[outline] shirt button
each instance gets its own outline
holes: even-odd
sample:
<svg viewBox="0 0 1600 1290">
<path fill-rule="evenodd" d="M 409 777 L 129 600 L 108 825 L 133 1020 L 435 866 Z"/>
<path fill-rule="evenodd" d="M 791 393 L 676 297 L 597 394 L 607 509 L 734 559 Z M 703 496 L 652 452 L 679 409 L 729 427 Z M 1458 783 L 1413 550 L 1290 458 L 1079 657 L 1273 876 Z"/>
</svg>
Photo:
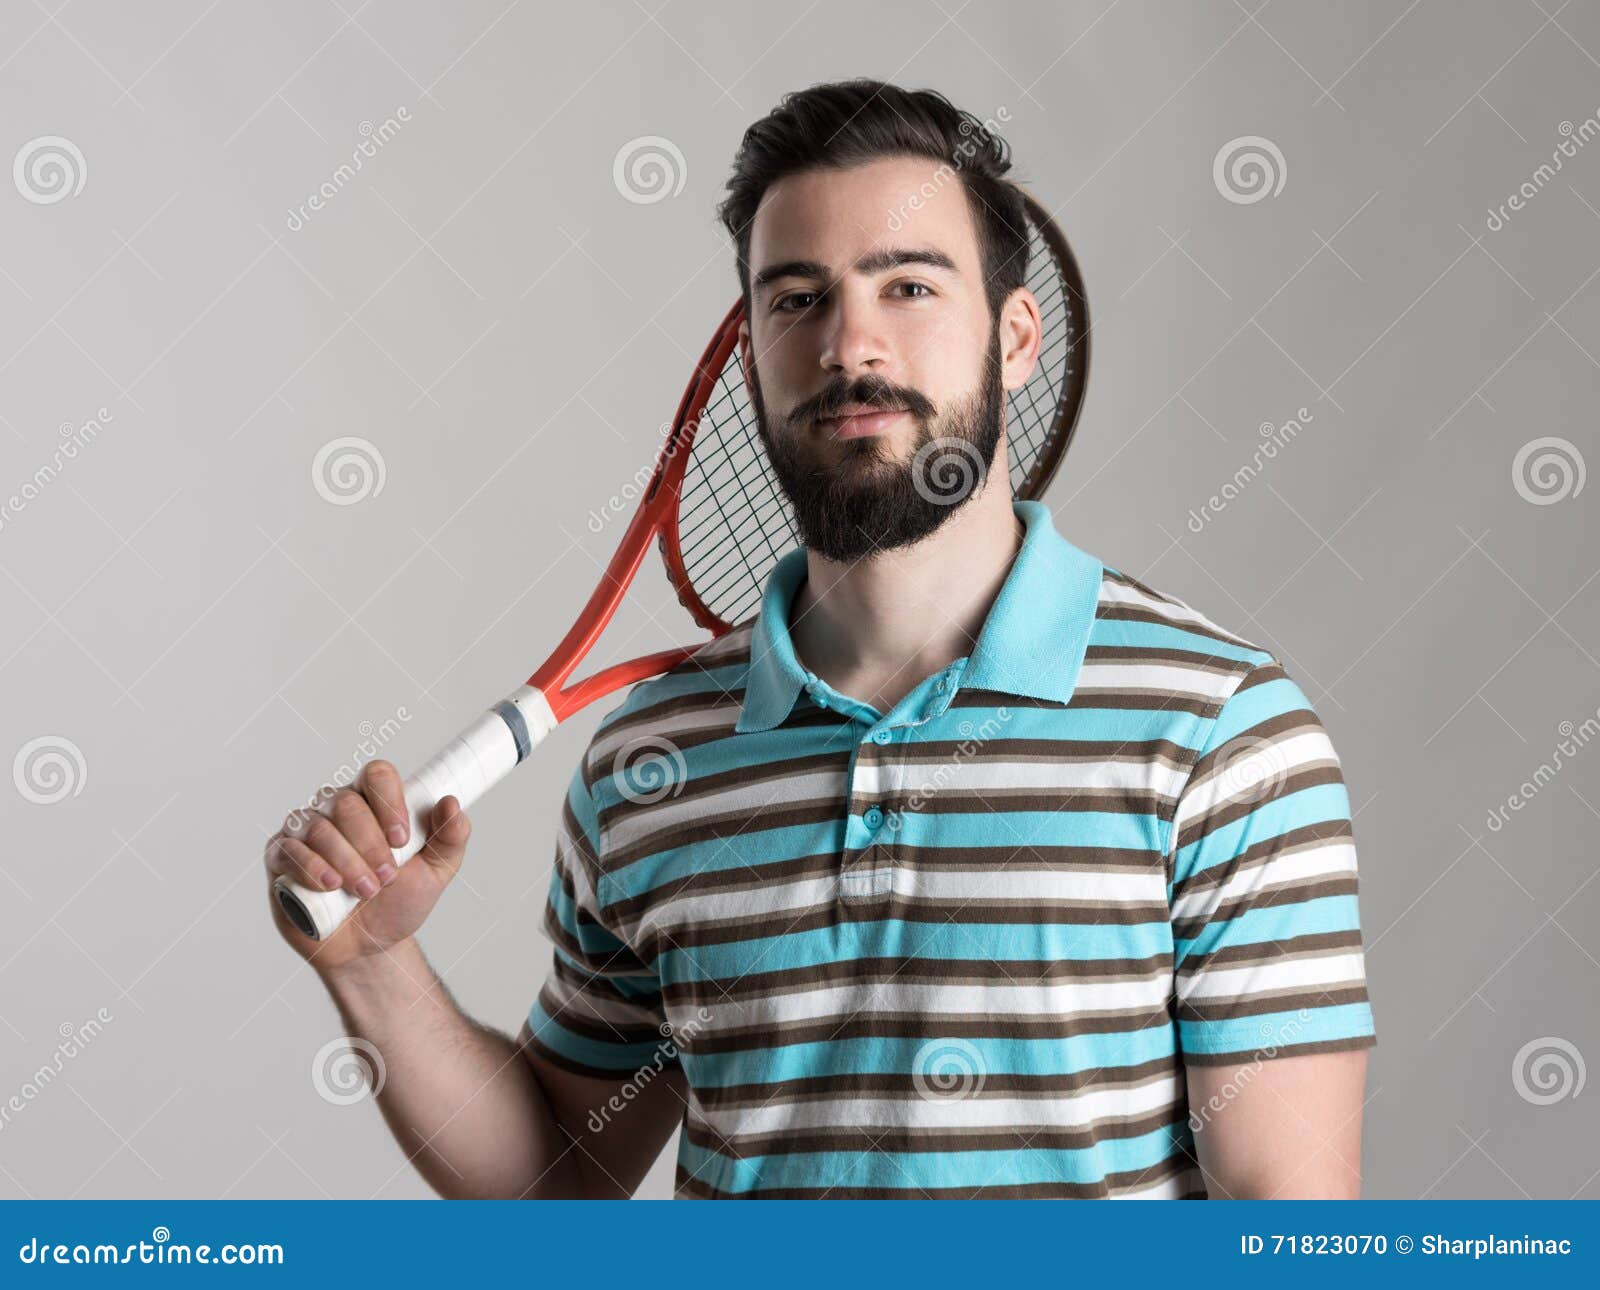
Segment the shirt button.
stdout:
<svg viewBox="0 0 1600 1290">
<path fill-rule="evenodd" d="M 876 805 L 872 805 L 864 814 L 864 822 L 869 829 L 876 830 L 882 825 L 884 817 L 882 810 Z"/>
<path fill-rule="evenodd" d="M 947 679 L 941 677 L 935 682 L 934 689 L 936 693 L 943 694 L 948 687 Z"/>
<path fill-rule="evenodd" d="M 881 746 L 889 743 L 892 738 L 892 734 L 888 729 L 876 731 L 871 737 L 874 742 Z"/>
</svg>

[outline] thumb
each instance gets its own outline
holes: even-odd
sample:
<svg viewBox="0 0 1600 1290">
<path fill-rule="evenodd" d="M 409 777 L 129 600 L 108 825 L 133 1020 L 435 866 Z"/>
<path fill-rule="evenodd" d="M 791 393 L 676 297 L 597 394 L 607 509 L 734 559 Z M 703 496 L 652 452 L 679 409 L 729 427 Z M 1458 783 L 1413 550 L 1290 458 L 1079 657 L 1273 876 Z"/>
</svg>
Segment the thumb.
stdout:
<svg viewBox="0 0 1600 1290">
<path fill-rule="evenodd" d="M 471 825 L 457 798 L 448 794 L 434 805 L 430 818 L 430 827 L 427 841 L 418 854 L 442 880 L 449 881 L 460 868 L 471 829 Z"/>
</svg>

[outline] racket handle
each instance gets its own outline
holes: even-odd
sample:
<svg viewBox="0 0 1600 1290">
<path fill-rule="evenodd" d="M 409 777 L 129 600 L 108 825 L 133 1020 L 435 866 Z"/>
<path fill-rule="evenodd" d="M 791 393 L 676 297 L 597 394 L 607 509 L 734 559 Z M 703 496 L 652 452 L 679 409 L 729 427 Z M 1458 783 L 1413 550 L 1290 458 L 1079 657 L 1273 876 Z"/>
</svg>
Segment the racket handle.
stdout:
<svg viewBox="0 0 1600 1290">
<path fill-rule="evenodd" d="M 407 843 L 391 851 L 397 868 L 418 853 L 426 842 L 428 822 L 435 805 L 446 796 L 455 796 L 464 810 L 504 778 L 558 723 L 542 691 L 526 684 L 480 717 L 403 783 L 410 828 Z M 318 941 L 328 939 L 361 901 L 343 886 L 330 891 L 311 889 L 281 874 L 274 881 L 274 892 L 289 921 L 302 933 Z M 316 812 L 301 812 L 286 834 L 302 838 Z"/>
</svg>

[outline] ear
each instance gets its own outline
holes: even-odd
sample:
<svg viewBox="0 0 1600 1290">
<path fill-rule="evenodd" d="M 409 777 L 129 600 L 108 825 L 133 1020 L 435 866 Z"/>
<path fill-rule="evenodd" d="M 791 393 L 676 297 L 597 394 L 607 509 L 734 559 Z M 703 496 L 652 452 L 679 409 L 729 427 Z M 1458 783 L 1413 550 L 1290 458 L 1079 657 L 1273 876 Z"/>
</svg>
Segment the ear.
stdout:
<svg viewBox="0 0 1600 1290">
<path fill-rule="evenodd" d="M 741 373 L 747 387 L 751 384 L 752 348 L 748 318 L 743 318 L 740 323 L 737 336 L 741 368 Z"/>
<path fill-rule="evenodd" d="M 1019 287 L 1011 293 L 1001 307 L 999 330 L 1002 384 L 1008 392 L 1023 388 L 1034 372 L 1042 343 L 1043 330 L 1042 315 L 1035 297 L 1029 288 Z"/>
</svg>

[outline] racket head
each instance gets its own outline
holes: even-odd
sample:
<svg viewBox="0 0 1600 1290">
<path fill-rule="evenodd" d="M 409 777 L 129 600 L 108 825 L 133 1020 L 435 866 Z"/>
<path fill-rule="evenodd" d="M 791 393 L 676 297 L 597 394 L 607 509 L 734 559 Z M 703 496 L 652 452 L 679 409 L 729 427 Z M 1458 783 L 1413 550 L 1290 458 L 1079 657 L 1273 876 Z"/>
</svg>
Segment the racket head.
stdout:
<svg viewBox="0 0 1600 1290">
<path fill-rule="evenodd" d="M 778 558 L 802 542 L 798 525 L 768 461 L 739 358 L 738 333 L 745 316 L 742 301 L 734 304 L 707 346 L 683 397 L 643 504 L 657 508 L 660 552 L 678 597 L 698 625 L 719 636 L 758 611 L 767 575 Z M 1079 419 L 1087 387 L 1090 323 L 1086 290 L 1070 245 L 1043 205 L 1021 188 L 1029 235 L 1025 283 L 1037 299 L 1044 328 L 1039 355 L 1030 379 L 1007 397 L 1007 452 L 1013 494 L 1021 500 L 1041 497 L 1061 463 Z"/>
</svg>

